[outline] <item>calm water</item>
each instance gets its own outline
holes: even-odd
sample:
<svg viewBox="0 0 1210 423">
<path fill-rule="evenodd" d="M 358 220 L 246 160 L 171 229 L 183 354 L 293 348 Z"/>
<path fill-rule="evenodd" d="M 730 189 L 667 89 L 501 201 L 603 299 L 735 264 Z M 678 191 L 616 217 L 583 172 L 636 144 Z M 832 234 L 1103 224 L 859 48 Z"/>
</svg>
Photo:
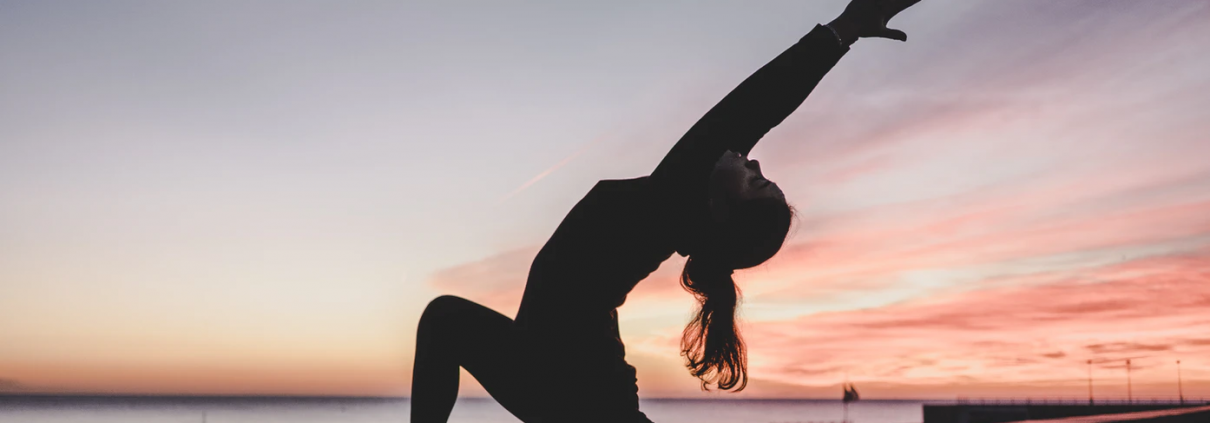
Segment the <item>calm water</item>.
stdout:
<svg viewBox="0 0 1210 423">
<path fill-rule="evenodd" d="M 365 423 L 408 422 L 409 401 L 405 399 L 269 399 L 155 398 L 52 398 L 25 399 L 0 397 L 0 423 L 11 423 L 226 423 Z M 713 401 L 687 400 L 644 400 L 640 408 L 656 423 L 781 423 L 840 422 L 844 417 L 844 407 L 840 401 L 807 400 L 741 400 Z M 851 423 L 918 423 L 922 421 L 922 401 L 876 401 L 870 400 L 849 404 L 848 418 Z M 450 421 L 454 423 L 514 423 L 518 421 L 491 399 L 459 399 Z"/>
</svg>

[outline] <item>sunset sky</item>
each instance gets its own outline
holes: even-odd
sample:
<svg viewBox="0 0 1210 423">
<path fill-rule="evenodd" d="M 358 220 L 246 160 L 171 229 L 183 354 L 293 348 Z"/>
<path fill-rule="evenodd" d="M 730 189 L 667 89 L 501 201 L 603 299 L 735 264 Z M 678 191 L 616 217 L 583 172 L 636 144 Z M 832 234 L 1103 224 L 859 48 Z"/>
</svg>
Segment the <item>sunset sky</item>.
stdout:
<svg viewBox="0 0 1210 423">
<path fill-rule="evenodd" d="M 597 180 L 645 176 L 691 124 L 739 82 L 814 27 L 839 15 L 847 0 L 516 2 L 466 1 L 49 2 L 0 1 L 0 392 L 361 395 L 408 395 L 416 324 L 426 302 L 441 294 L 457 294 L 514 316 L 530 261 L 567 211 Z M 1086 396 L 1090 365 L 1097 396 L 1126 396 L 1126 359 L 1130 359 L 1134 396 L 1175 396 L 1178 359 L 1186 397 L 1210 397 L 1210 3 L 1200 0 L 926 0 L 891 21 L 910 41 L 860 40 L 800 109 L 751 152 L 799 212 L 792 236 L 780 254 L 763 266 L 737 273 L 752 382 L 741 395 L 705 393 L 681 365 L 677 340 L 695 305 L 675 280 L 684 261 L 676 256 L 635 289 L 618 313 L 630 363 L 638 368 L 640 395 L 648 397 L 838 397 L 846 377 L 868 398 L 953 398 L 959 396 Z M 485 394 L 466 376 L 464 395 Z"/>
</svg>

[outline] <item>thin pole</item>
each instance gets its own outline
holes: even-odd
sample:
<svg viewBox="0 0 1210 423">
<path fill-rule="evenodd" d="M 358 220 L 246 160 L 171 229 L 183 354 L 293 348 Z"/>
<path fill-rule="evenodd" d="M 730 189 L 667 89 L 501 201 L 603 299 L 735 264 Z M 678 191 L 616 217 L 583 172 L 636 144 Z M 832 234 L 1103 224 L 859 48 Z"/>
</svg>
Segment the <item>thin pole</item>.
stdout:
<svg viewBox="0 0 1210 423">
<path fill-rule="evenodd" d="M 1180 360 L 1176 361 L 1178 373 L 1178 392 L 1180 400 L 1180 404 L 1184 406 L 1183 389 L 1181 377 Z"/>
<path fill-rule="evenodd" d="M 1088 381 L 1089 403 L 1090 406 L 1094 404 L 1093 396 L 1092 377 L 1092 366 L 1091 368 L 1092 361 L 1091 359 L 1087 360 L 1088 368 Z"/>
<path fill-rule="evenodd" d="M 1130 368 L 1131 363 L 1128 358 L 1126 361 L 1126 367 L 1128 379 L 1128 403 L 1132 403 L 1132 391 L 1131 387 Z"/>
</svg>

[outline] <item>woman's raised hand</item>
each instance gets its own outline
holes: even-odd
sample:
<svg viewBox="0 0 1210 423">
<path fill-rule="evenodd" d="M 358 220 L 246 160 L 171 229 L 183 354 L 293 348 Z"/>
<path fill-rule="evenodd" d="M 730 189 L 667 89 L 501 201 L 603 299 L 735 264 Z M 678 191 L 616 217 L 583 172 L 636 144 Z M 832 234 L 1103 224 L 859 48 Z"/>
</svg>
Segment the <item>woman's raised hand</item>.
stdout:
<svg viewBox="0 0 1210 423">
<path fill-rule="evenodd" d="M 921 0 L 852 0 L 841 15 L 828 24 L 846 44 L 850 44 L 859 38 L 868 37 L 878 37 L 906 41 L 907 35 L 902 31 L 888 28 L 887 24 L 895 15 L 920 1 Z"/>
</svg>

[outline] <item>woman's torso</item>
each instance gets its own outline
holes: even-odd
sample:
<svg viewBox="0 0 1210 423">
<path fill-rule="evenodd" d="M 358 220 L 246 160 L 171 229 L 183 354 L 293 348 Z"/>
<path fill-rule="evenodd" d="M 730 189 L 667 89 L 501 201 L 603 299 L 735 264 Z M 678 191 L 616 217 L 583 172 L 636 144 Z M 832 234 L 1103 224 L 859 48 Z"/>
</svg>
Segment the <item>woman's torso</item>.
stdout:
<svg viewBox="0 0 1210 423">
<path fill-rule="evenodd" d="M 522 302 L 516 318 L 517 328 L 538 333 L 555 332 L 563 338 L 568 329 L 586 337 L 616 336 L 616 308 L 622 305 L 630 291 L 675 252 L 671 211 L 646 176 L 632 179 L 599 181 L 570 211 L 535 258 L 531 266 Z M 612 330 L 603 334 L 597 330 Z"/>
</svg>

